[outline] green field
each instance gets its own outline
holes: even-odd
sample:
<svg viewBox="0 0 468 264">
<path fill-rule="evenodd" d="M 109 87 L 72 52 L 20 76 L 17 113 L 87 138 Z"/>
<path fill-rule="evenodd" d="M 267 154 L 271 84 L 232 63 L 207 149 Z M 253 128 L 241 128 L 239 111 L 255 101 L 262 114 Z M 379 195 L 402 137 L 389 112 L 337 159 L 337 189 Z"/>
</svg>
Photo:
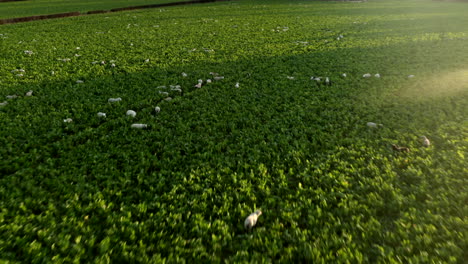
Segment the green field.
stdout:
<svg viewBox="0 0 468 264">
<path fill-rule="evenodd" d="M 84 0 L 24 0 L 26 1 L 12 2 L 6 2 L 0 3 L 0 19 L 40 15 L 44 15 L 78 11 L 83 12 L 98 10 L 108 10 L 116 8 L 120 8 L 130 6 L 145 5 L 165 3 L 175 2 L 179 2 L 184 0 Z"/>
<path fill-rule="evenodd" d="M 371 1 L 362 3 L 252 0 L 195 5 L 0 25 L 0 260 L 15 263 L 96 262 L 100 263 L 171 262 L 203 263 L 218 262 L 343 263 L 466 263 L 468 256 L 468 166 L 468 4 L 417 0 L 399 1 Z M 258 208 L 263 212 L 251 233 L 244 229 L 244 219 Z M 410 148 L 410 152 L 393 150 L 392 144 Z M 148 125 L 143 130 L 130 127 L 135 122 Z M 432 144 L 424 148 L 421 138 L 424 134 Z M 384 125 L 373 129 L 367 126 L 368 121 Z M 125 115 L 130 109 L 137 113 L 135 118 Z M 194 87 L 200 78 L 204 82 L 201 88 Z M 108 98 L 122 98 L 120 102 L 108 102 Z M 97 117 L 98 112 L 106 113 L 106 117 Z M 218 72 L 219 81 L 210 72 Z M 320 83 L 310 77 L 321 77 Z"/>
</svg>

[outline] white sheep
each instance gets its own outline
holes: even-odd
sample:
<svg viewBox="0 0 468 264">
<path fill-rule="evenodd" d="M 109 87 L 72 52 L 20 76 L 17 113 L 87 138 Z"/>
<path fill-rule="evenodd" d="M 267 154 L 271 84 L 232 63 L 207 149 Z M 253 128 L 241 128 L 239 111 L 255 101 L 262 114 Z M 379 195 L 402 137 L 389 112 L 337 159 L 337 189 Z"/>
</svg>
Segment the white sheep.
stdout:
<svg viewBox="0 0 468 264">
<path fill-rule="evenodd" d="M 108 102 L 117 102 L 122 100 L 120 97 L 118 98 L 110 98 L 109 97 Z"/>
<path fill-rule="evenodd" d="M 362 76 L 365 78 L 369 78 L 373 75 L 369 74 L 371 73 L 367 73 Z"/>
<path fill-rule="evenodd" d="M 238 81 L 235 85 L 235 88 L 239 88 L 240 86 Z"/>
<path fill-rule="evenodd" d="M 127 116 L 130 116 L 134 118 L 135 117 L 137 113 L 133 110 L 128 110 L 126 113 Z"/>
<path fill-rule="evenodd" d="M 224 79 L 224 76 L 218 76 L 214 77 L 214 80 L 220 80 Z"/>
<path fill-rule="evenodd" d="M 346 78 L 348 76 L 346 75 L 348 74 L 344 73 L 341 75 Z"/>
<path fill-rule="evenodd" d="M 5 101 L 1 103 L 0 104 L 1 108 L 2 107 L 7 105 L 8 103 L 9 102 Z"/>
<path fill-rule="evenodd" d="M 258 217 L 263 213 L 259 210 L 256 211 L 248 216 L 245 220 L 244 224 L 245 228 L 250 230 L 256 225 Z"/>
<path fill-rule="evenodd" d="M 374 75 L 374 77 L 379 78 L 381 77 L 379 73 L 378 73 Z"/>
<path fill-rule="evenodd" d="M 182 76 L 185 77 L 189 76 L 184 72 L 182 72 Z"/>
<path fill-rule="evenodd" d="M 414 78 L 416 76 L 414 75 L 409 75 L 408 78 Z"/>
<path fill-rule="evenodd" d="M 368 127 L 373 128 L 383 127 L 383 126 L 382 124 L 378 124 L 373 122 L 368 122 L 367 125 Z"/>
<path fill-rule="evenodd" d="M 136 128 L 140 129 L 147 128 L 147 125 L 145 124 L 133 124 L 132 123 L 131 128 Z"/>
<path fill-rule="evenodd" d="M 24 95 L 29 97 L 32 96 L 33 92 L 33 90 L 30 90 Z"/>
<path fill-rule="evenodd" d="M 99 117 L 104 117 L 105 118 L 106 117 L 106 113 L 100 112 L 98 112 L 97 115 Z"/>
<path fill-rule="evenodd" d="M 77 80 L 76 83 L 79 84 L 84 83 L 84 81 L 82 80 Z"/>
<path fill-rule="evenodd" d="M 430 142 L 429 140 L 426 136 L 421 136 L 423 146 L 428 147 L 432 144 Z"/>
<path fill-rule="evenodd" d="M 74 121 L 70 118 L 66 118 L 68 119 L 64 119 L 63 122 L 68 123 L 70 123 Z"/>
<path fill-rule="evenodd" d="M 158 106 L 155 107 L 155 112 L 158 113 L 161 111 L 160 107 Z"/>
</svg>

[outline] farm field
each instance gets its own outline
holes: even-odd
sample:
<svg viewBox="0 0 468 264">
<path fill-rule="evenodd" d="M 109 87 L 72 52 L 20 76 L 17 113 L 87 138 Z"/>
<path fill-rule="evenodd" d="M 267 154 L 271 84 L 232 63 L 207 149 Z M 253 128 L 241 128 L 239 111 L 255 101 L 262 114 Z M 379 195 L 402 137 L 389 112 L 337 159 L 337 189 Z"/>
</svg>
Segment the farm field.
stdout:
<svg viewBox="0 0 468 264">
<path fill-rule="evenodd" d="M 464 263 L 468 256 L 468 161 L 468 4 L 416 0 L 402 1 L 336 2 L 251 0 L 184 6 L 0 25 L 0 260 L 13 263 L 70 262 L 157 262 L 406 263 Z M 263 211 L 252 231 L 244 229 L 244 219 L 255 210 Z M 420 138 L 425 135 L 432 144 L 426 148 Z M 133 128 L 131 124 L 145 124 L 145 128 Z M 132 109 L 137 116 L 125 114 Z"/>
<path fill-rule="evenodd" d="M 0 19 L 9 18 L 13 18 L 29 16 L 54 14 L 59 13 L 74 12 L 76 11 L 83 12 L 99 10 L 107 10 L 130 6 L 166 3 L 183 1 L 181 0 L 95 0 L 91 1 L 75 0 L 26 0 L 28 1 L 8 2 L 0 3 Z"/>
</svg>

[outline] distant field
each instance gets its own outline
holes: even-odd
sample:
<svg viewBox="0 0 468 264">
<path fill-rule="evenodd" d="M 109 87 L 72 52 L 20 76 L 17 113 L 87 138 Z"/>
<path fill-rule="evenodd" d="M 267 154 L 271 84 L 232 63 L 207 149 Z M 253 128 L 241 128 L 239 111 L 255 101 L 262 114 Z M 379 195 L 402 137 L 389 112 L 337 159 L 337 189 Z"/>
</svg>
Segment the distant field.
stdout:
<svg viewBox="0 0 468 264">
<path fill-rule="evenodd" d="M 466 264 L 468 251 L 468 4 L 414 0 L 353 3 L 339 2 L 253 0 L 212 3 L 0 25 L 0 263 L 184 263 L 455 263 Z M 263 211 L 251 233 L 245 229 L 244 219 L 257 208 Z M 423 146 L 422 135 L 430 139 L 431 146 Z M 148 125 L 142 129 L 133 128 L 132 124 Z"/>
<path fill-rule="evenodd" d="M 27 0 L 29 1 L 8 2 L 0 3 L 0 19 L 5 18 L 12 18 L 37 15 L 43 15 L 78 11 L 83 12 L 98 10 L 106 10 L 130 6 L 177 2 L 184 0 L 89 0 L 85 1 L 79 0 Z"/>
</svg>

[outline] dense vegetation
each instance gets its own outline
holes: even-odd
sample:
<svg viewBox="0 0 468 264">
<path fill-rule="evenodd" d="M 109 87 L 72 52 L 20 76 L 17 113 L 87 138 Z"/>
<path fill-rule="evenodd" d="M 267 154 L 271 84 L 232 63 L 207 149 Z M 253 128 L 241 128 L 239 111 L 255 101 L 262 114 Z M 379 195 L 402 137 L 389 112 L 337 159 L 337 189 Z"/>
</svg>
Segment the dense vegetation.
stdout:
<svg viewBox="0 0 468 264">
<path fill-rule="evenodd" d="M 0 97 L 0 124 L 0 260 L 15 262 L 145 262 L 149 261 L 202 262 L 279 261 L 283 262 L 364 263 L 462 263 L 468 258 L 468 189 L 466 160 L 468 144 L 468 8 L 466 4 L 417 1 L 386 1 L 355 3 L 254 0 L 98 15 L 0 26 Z M 244 230 L 244 219 L 258 208 L 263 212 L 252 232 Z M 425 135 L 432 143 L 430 147 L 423 147 L 420 137 Z M 410 148 L 410 152 L 394 151 L 392 144 Z M 135 122 L 149 125 L 146 129 L 130 128 Z M 137 113 L 136 117 L 125 116 L 130 108 Z M 367 121 L 384 125 L 368 128 Z M 200 78 L 204 81 L 202 88 L 194 88 Z M 225 79 L 214 80 L 213 71 Z M 109 103 L 109 97 L 123 100 Z M 106 117 L 97 117 L 98 112 L 106 113 Z M 322 77 L 320 83 L 310 77 Z"/>
<path fill-rule="evenodd" d="M 184 0 L 102 0 L 94 1 L 72 0 L 29 0 L 27 1 L 20 1 L 16 2 L 0 3 L 0 19 L 40 15 L 44 15 L 69 12 L 84 12 L 98 10 L 109 10 L 114 8 L 118 8 L 130 6 L 156 4 L 163 3 L 178 2 Z"/>
</svg>

